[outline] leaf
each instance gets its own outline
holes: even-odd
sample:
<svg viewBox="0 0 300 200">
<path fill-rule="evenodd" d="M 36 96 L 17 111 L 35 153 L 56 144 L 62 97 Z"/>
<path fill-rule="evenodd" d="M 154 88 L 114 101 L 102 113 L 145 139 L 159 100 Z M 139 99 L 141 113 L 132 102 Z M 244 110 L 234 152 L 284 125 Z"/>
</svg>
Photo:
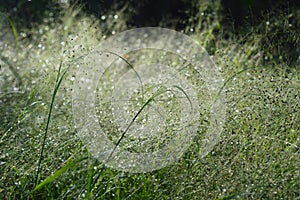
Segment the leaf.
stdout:
<svg viewBox="0 0 300 200">
<path fill-rule="evenodd" d="M 176 85 L 172 86 L 178 89 L 185 95 L 189 102 L 192 110 L 193 110 L 193 106 L 192 102 L 189 97 L 188 95 L 184 90 L 184 89 L 179 86 Z"/>
<path fill-rule="evenodd" d="M 10 25 L 12 30 L 13 34 L 16 44 L 16 49 L 18 50 L 19 47 L 18 38 L 17 30 L 13 22 L 8 15 L 4 14 L 5 13 L 0 12 L 0 16 L 4 17 L 5 18 L 6 18 Z"/>
<path fill-rule="evenodd" d="M 69 169 L 73 167 L 78 163 L 88 158 L 89 157 L 82 157 L 84 158 L 75 159 L 77 160 L 72 160 L 66 163 L 63 167 L 58 170 L 53 174 L 49 176 L 43 181 L 34 188 L 34 191 L 36 191 L 40 189 L 45 185 L 52 182 L 53 181 L 59 176 L 65 172 Z"/>
</svg>

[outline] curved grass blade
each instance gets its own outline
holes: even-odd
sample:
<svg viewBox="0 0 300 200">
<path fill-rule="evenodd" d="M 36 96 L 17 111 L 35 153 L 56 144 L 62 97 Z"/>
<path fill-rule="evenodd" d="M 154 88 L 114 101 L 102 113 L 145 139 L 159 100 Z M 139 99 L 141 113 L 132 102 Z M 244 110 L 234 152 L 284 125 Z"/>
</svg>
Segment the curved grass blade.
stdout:
<svg viewBox="0 0 300 200">
<path fill-rule="evenodd" d="M 5 13 L 0 12 L 0 16 L 1 16 L 7 19 L 8 22 L 12 30 L 16 45 L 16 49 L 18 50 L 19 49 L 19 45 L 18 38 L 17 30 L 13 22 L 8 15 L 4 14 Z"/>
<path fill-rule="evenodd" d="M 141 87 L 142 95 L 142 99 L 144 102 L 144 90 L 142 81 L 140 76 L 133 66 L 128 60 L 121 56 L 116 53 L 109 51 L 104 51 L 106 52 L 114 55 L 118 57 L 124 61 L 127 63 L 125 64 L 129 64 L 128 65 L 134 72 L 137 76 L 139 80 Z"/>
<path fill-rule="evenodd" d="M 188 95 L 184 90 L 182 90 L 184 89 L 179 86 L 174 85 L 172 86 L 180 90 L 185 96 L 188 100 L 190 104 L 192 111 L 193 109 L 193 105 L 191 100 Z"/>
<path fill-rule="evenodd" d="M 124 132 L 123 132 L 121 136 L 117 142 L 114 148 L 110 154 L 107 160 L 108 161 L 112 156 L 118 146 L 125 136 L 129 129 L 136 119 L 144 109 L 147 105 L 148 105 L 153 101 L 154 101 L 156 97 L 166 92 L 173 92 L 173 90 L 167 89 L 163 90 L 159 90 L 163 87 L 160 87 L 156 93 L 145 102 L 131 121 Z M 126 59 L 119 55 L 115 53 L 110 51 L 105 51 L 108 53 L 110 53 L 118 57 L 127 63 L 131 69 L 133 69 L 137 76 L 139 80 L 141 87 L 143 98 L 142 98 L 144 102 L 144 93 L 143 84 L 141 78 L 138 73 L 129 61 L 126 60 Z M 97 176 L 92 183 L 89 183 L 92 185 L 89 185 L 90 191 L 91 192 L 101 175 L 103 170 L 104 170 L 104 165 L 98 170 L 97 171 L 98 175 Z M 188 100 L 190 104 L 190 105 L 193 109 L 193 105 L 191 100 L 188 95 L 184 90 L 184 89 L 179 86 L 173 85 L 173 86 L 182 92 Z M 180 71 L 184 69 L 186 67 L 190 65 L 191 64 L 188 64 L 184 66 Z M 168 79 L 167 81 L 164 82 L 168 82 Z"/>
<path fill-rule="evenodd" d="M 147 105 L 151 103 L 156 97 L 166 92 L 171 91 L 173 90 L 165 89 L 167 90 L 159 91 L 147 100 L 139 110 L 129 124 L 117 142 L 114 148 L 110 154 L 107 160 L 109 160 L 112 156 L 116 149 L 119 145 L 121 141 L 122 141 L 129 129 L 137 118 Z"/>
<path fill-rule="evenodd" d="M 256 67 L 251 67 L 245 68 L 237 72 L 230 77 L 224 82 L 222 87 L 219 90 L 215 98 L 214 104 L 218 99 L 218 97 L 219 97 L 226 86 L 227 84 L 240 74 L 241 74 L 246 71 L 249 70 L 260 68 L 264 68 L 261 66 L 254 66 Z"/>
</svg>

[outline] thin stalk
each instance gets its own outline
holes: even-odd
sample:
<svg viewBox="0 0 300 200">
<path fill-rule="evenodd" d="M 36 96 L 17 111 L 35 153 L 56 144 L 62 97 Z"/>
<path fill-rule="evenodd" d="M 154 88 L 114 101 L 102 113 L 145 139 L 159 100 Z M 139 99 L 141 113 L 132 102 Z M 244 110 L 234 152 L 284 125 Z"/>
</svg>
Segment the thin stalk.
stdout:
<svg viewBox="0 0 300 200">
<path fill-rule="evenodd" d="M 12 64 L 4 57 L 0 55 L 0 60 L 1 60 L 7 65 L 9 69 L 16 78 L 17 82 L 18 87 L 19 86 L 22 86 L 23 85 L 22 83 L 22 79 L 20 75 Z"/>
<path fill-rule="evenodd" d="M 116 150 L 116 149 L 125 136 L 129 129 L 132 125 L 136 119 L 144 109 L 147 105 L 148 105 L 158 96 L 166 92 L 174 92 L 171 89 L 159 90 L 163 88 L 161 86 L 156 93 L 146 101 L 136 114 L 127 127 L 125 131 L 124 131 L 119 139 L 116 144 L 114 148 L 108 157 L 106 161 L 110 160 L 113 154 Z M 106 52 L 113 54 L 120 58 L 124 61 L 133 69 L 137 76 L 141 85 L 142 95 L 144 95 L 143 83 L 142 82 L 141 78 L 138 73 L 130 63 L 126 59 L 119 55 L 113 52 L 109 51 Z M 102 167 L 97 171 L 98 175 L 97 176 L 94 180 L 90 187 L 90 192 L 92 192 L 92 190 L 100 177 L 104 168 L 104 165 L 102 165 Z M 188 100 L 190 104 L 190 105 L 193 109 L 193 106 L 191 100 L 186 92 L 179 86 L 173 85 L 173 86 L 182 92 Z M 190 65 L 188 64 L 184 66 L 180 71 L 184 69 L 186 67 Z M 169 78 L 167 81 L 164 82 L 168 82 Z"/>
<path fill-rule="evenodd" d="M 87 174 L 88 172 L 87 188 L 87 198 L 85 199 L 90 199 L 90 198 L 92 194 L 91 189 L 92 191 L 92 180 L 94 169 L 93 170 L 93 165 L 91 160 L 91 156 L 89 152 L 88 155 L 89 160 L 88 162 L 89 168 Z"/>
<path fill-rule="evenodd" d="M 144 93 L 143 84 L 141 78 L 138 73 L 135 69 L 132 64 L 123 57 L 115 53 L 110 51 L 105 51 L 107 52 L 114 55 L 118 57 L 124 61 L 125 61 L 134 72 L 137 76 L 139 80 L 141 88 L 142 95 L 142 99 L 144 102 Z"/>
<path fill-rule="evenodd" d="M 166 90 L 158 92 L 155 94 L 150 98 L 146 101 L 136 114 L 127 127 L 117 142 L 113 150 L 110 154 L 107 160 L 109 160 L 112 156 L 112 155 L 115 151 L 116 149 L 119 145 L 122 140 L 125 136 L 125 135 L 136 119 L 148 104 L 150 104 L 154 99 L 155 98 L 160 95 L 168 91 L 172 91 L 170 90 Z"/>
<path fill-rule="evenodd" d="M 41 166 L 43 158 L 43 155 L 45 147 L 48 134 L 49 126 L 52 113 L 54 102 L 57 92 L 67 71 L 68 69 L 68 68 L 64 71 L 62 75 L 60 77 L 62 65 L 62 59 L 59 66 L 58 74 L 57 75 L 55 87 L 53 92 L 50 105 L 48 114 L 47 121 L 43 138 L 42 147 L 40 153 L 38 164 L 38 169 L 36 175 L 35 182 L 35 186 L 38 185 L 39 180 L 42 167 Z"/>
<path fill-rule="evenodd" d="M 106 161 L 110 160 L 113 154 L 116 150 L 120 143 L 122 141 L 129 129 L 135 121 L 137 118 L 145 108 L 148 105 L 153 101 L 154 101 L 156 97 L 161 95 L 162 94 L 166 92 L 173 92 L 173 91 L 169 89 L 164 89 L 166 90 L 158 91 L 151 97 L 146 101 L 136 114 L 118 140 L 114 148 L 108 157 Z M 99 179 L 104 168 L 104 165 L 99 171 L 98 175 L 95 179 L 95 180 L 92 185 L 92 189 L 96 183 L 98 179 Z M 191 105 L 191 107 L 193 107 L 189 97 L 188 96 L 181 87 L 177 86 L 172 86 L 178 89 L 182 92 L 183 92 L 186 97 L 190 103 Z"/>
<path fill-rule="evenodd" d="M 116 144 L 114 148 L 108 157 L 106 161 L 110 160 L 117 147 L 118 147 L 121 141 L 122 141 L 129 129 L 132 125 L 136 119 L 148 104 L 152 102 L 154 99 L 156 97 L 168 91 L 172 91 L 170 90 L 165 90 L 160 92 L 159 92 L 155 94 L 150 98 L 146 101 L 136 114 L 127 127 L 125 131 L 124 131 L 119 139 Z M 95 179 L 95 180 L 92 185 L 92 189 L 93 188 L 100 176 L 104 167 L 102 167 L 99 171 L 98 175 Z"/>
<path fill-rule="evenodd" d="M 219 90 L 215 98 L 214 104 L 216 102 L 224 89 L 229 82 L 231 81 L 237 76 L 248 70 L 250 70 L 258 68 L 264 68 L 260 66 L 254 66 L 256 67 L 251 67 L 245 68 L 240 71 L 237 72 L 230 77 L 225 81 L 223 85 Z"/>
<path fill-rule="evenodd" d="M 13 22 L 9 16 L 4 13 L 0 12 L 0 16 L 4 17 L 5 18 L 6 18 L 9 23 L 9 24 L 11 27 L 15 41 L 16 45 L 16 49 L 18 53 L 19 46 L 19 42 L 18 37 L 17 30 Z"/>
</svg>

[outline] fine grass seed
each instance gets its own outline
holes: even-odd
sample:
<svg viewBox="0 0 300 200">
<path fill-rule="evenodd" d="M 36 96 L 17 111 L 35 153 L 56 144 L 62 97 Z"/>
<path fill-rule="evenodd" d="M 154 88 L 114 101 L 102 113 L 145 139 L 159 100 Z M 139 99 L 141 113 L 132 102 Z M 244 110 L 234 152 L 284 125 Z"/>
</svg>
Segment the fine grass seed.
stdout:
<svg viewBox="0 0 300 200">
<path fill-rule="evenodd" d="M 274 46 L 267 40 L 270 26 L 273 34 L 278 29 L 270 23 L 287 19 L 286 15 L 278 15 L 270 16 L 268 26 L 263 33 L 261 27 L 249 32 L 246 37 L 231 34 L 222 29 L 218 14 L 219 4 L 215 2 L 203 4 L 198 15 L 193 16 L 192 24 L 188 24 L 185 32 L 206 48 L 224 77 L 227 106 L 227 119 L 220 140 L 212 151 L 203 159 L 199 154 L 201 147 L 200 139 L 207 128 L 201 129 L 188 150 L 179 160 L 171 165 L 159 170 L 142 174 L 131 174 L 107 168 L 99 161 L 93 158 L 76 134 L 77 130 L 72 117 L 72 87 L 77 69 L 81 66 L 82 58 L 97 46 L 100 42 L 111 34 L 126 30 L 126 17 L 118 13 L 119 18 L 107 17 L 103 20 L 98 20 L 84 14 L 77 7 L 66 8 L 61 14 L 49 17 L 40 25 L 32 30 L 23 30 L 18 33 L 18 45 L 13 37 L 0 37 L 0 44 L 0 169 L 0 199 L 300 199 L 300 109 L 300 75 L 299 58 L 292 62 L 280 58 L 278 51 L 273 55 Z M 290 41 L 299 41 L 299 36 L 284 26 Z M 48 119 L 47 137 L 43 145 L 43 140 Z M 57 76 L 63 79 L 57 86 Z M 56 86 L 55 100 L 51 101 Z M 53 103 L 51 116 L 49 113 L 51 103 Z M 107 127 L 111 131 L 116 127 Z M 66 69 L 66 76 L 61 76 Z M 280 38 L 283 42 L 288 38 Z M 44 147 L 42 158 L 40 153 Z"/>
</svg>

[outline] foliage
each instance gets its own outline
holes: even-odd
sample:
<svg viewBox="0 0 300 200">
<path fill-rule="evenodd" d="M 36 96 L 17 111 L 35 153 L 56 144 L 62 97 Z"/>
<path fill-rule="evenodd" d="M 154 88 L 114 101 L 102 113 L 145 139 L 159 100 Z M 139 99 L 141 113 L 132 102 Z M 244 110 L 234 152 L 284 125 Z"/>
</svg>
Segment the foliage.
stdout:
<svg viewBox="0 0 300 200">
<path fill-rule="evenodd" d="M 270 15 L 268 20 L 245 35 L 237 35 L 227 31 L 222 27 L 219 12 L 221 8 L 219 0 L 205 3 L 197 5 L 200 12 L 192 16 L 190 22 L 186 24 L 185 32 L 205 47 L 219 68 L 225 80 L 224 90 L 226 91 L 228 108 L 225 128 L 220 142 L 208 156 L 202 159 L 196 153 L 200 146 L 196 138 L 189 150 L 178 162 L 168 167 L 150 173 L 140 174 L 132 174 L 115 171 L 102 165 L 99 161 L 92 158 L 84 145 L 76 135 L 76 125 L 73 121 L 71 107 L 71 91 L 76 69 L 80 67 L 82 58 L 92 50 L 104 39 L 110 35 L 127 29 L 126 20 L 122 12 L 112 13 L 99 20 L 85 14 L 77 6 L 63 7 L 61 12 L 47 11 L 43 23 L 31 29 L 18 30 L 18 45 L 8 37 L 0 38 L 0 154 L 0 199 L 177 199 L 299 199 L 300 177 L 299 165 L 300 161 L 300 114 L 299 110 L 300 94 L 300 70 L 298 49 L 294 52 L 284 51 L 286 41 L 298 44 L 300 36 L 296 30 L 290 30 L 289 21 L 292 15 L 295 26 L 299 19 L 298 13 Z M 67 70 L 59 85 L 56 84 L 58 72 Z M 42 147 L 46 124 L 49 123 L 47 137 Z M 52 114 L 48 119 L 49 106 L 53 103 Z M 37 172 L 41 180 L 35 185 Z M 278 40 L 277 47 L 269 40 Z M 41 148 L 44 148 L 43 157 L 40 157 Z M 13 21 L 0 21 L 11 25 Z M 55 97 L 51 101 L 55 89 Z"/>
</svg>

